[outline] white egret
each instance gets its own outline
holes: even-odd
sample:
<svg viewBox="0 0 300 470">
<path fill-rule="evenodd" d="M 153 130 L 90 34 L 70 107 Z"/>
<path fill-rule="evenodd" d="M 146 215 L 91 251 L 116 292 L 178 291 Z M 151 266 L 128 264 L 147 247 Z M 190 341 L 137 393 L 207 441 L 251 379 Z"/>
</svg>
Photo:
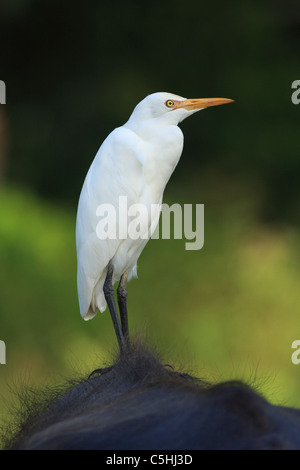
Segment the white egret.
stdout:
<svg viewBox="0 0 300 470">
<path fill-rule="evenodd" d="M 98 311 L 103 312 L 108 305 L 121 351 L 129 339 L 126 300 L 127 299 L 126 282 L 132 277 L 136 276 L 138 258 L 158 223 L 161 203 L 165 187 L 179 160 L 183 149 L 183 134 L 177 124 L 196 112 L 205 108 L 229 103 L 233 100 L 223 98 L 187 99 L 170 93 L 158 92 L 148 96 L 137 105 L 126 124 L 112 131 L 102 144 L 87 173 L 79 199 L 76 227 L 76 238 L 78 270 L 77 275 L 78 293 L 81 316 L 86 320 L 93 318 Z M 127 207 L 138 203 L 149 209 L 153 205 L 158 208 L 147 220 L 146 232 L 148 236 L 137 238 L 130 235 L 130 218 L 126 210 L 119 205 L 120 196 L 126 197 Z M 116 229 L 113 236 L 101 237 L 97 231 L 99 220 L 99 207 L 104 204 L 109 204 L 116 209 Z M 118 315 L 114 298 L 114 283 L 120 280 L 117 291 L 120 319 Z"/>
</svg>

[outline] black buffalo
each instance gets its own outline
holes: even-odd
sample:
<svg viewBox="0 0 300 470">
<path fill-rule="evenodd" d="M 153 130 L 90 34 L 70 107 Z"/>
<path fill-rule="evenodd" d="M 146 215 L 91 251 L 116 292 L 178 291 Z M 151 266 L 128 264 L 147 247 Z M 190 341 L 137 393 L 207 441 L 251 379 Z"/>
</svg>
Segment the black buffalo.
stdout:
<svg viewBox="0 0 300 470">
<path fill-rule="evenodd" d="M 95 372 L 76 383 L 69 384 L 67 391 L 45 392 L 43 399 L 33 400 L 26 398 L 23 404 L 27 411 L 17 424 L 17 430 L 7 438 L 6 449 L 69 449 L 148 450 L 239 449 L 300 449 L 300 410 L 272 405 L 249 386 L 239 381 L 233 381 L 216 384 L 210 384 L 185 373 L 181 373 L 162 363 L 156 355 L 136 342 L 120 355 L 112 366 Z"/>
</svg>

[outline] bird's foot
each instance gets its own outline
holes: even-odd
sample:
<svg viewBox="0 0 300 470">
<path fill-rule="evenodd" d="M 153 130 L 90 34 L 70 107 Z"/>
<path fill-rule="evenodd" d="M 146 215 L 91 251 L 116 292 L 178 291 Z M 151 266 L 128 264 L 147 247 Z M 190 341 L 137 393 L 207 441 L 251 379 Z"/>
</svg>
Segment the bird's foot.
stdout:
<svg viewBox="0 0 300 470">
<path fill-rule="evenodd" d="M 107 373 L 111 371 L 113 368 L 113 366 L 109 366 L 107 367 L 95 369 L 90 375 L 89 373 L 88 379 L 89 379 L 93 376 L 97 374 L 98 374 L 102 375 Z"/>
<path fill-rule="evenodd" d="M 163 365 L 165 366 L 164 367 L 169 370 L 171 375 L 184 378 L 190 380 L 191 378 L 190 374 L 182 372 L 174 371 L 174 367 L 171 365 L 167 363 Z"/>
</svg>

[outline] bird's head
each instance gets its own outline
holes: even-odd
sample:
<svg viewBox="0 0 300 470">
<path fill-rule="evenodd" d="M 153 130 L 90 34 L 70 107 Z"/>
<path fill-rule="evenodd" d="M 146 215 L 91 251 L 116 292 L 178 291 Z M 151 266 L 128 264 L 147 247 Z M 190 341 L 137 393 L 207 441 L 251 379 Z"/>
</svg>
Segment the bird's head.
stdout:
<svg viewBox="0 0 300 470">
<path fill-rule="evenodd" d="M 158 92 L 147 96 L 136 106 L 131 116 L 129 121 L 143 121 L 155 119 L 159 119 L 160 122 L 169 125 L 176 125 L 186 118 L 198 111 L 199 111 L 208 107 L 220 105 L 232 102 L 233 100 L 225 98 L 211 98 L 191 99 L 187 99 L 183 97 L 169 93 L 163 92 Z"/>
</svg>

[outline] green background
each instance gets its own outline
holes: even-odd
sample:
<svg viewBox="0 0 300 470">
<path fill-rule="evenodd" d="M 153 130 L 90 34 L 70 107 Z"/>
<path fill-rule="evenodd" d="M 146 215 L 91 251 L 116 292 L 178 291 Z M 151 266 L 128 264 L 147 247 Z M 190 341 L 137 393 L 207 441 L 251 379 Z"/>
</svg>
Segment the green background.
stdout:
<svg viewBox="0 0 300 470">
<path fill-rule="evenodd" d="M 86 323 L 79 316 L 76 287 L 76 255 L 74 235 L 77 201 L 86 172 L 103 140 L 111 130 L 125 122 L 136 104 L 148 94 L 157 91 L 168 91 L 190 98 L 222 96 L 236 100 L 233 104 L 206 110 L 183 122 L 181 126 L 186 138 L 183 155 L 167 187 L 164 201 L 168 203 L 200 203 L 205 205 L 205 244 L 201 251 L 185 251 L 184 240 L 151 240 L 139 259 L 138 279 L 128 285 L 130 330 L 161 351 L 164 360 L 213 381 L 240 378 L 252 384 L 274 403 L 300 407 L 300 367 L 291 363 L 292 342 L 300 337 L 300 196 L 299 107 L 291 103 L 292 82 L 300 78 L 300 9 L 298 1 L 160 1 L 67 1 L 6 0 L 0 6 L 0 79 L 6 82 L 7 104 L 0 107 L 0 339 L 6 342 L 7 364 L 0 366 L 0 413 L 4 417 L 15 398 L 13 390 L 24 384 L 41 386 L 59 382 L 79 371 L 88 371 L 109 361 L 117 346 L 109 314 L 105 313 Z"/>
</svg>

